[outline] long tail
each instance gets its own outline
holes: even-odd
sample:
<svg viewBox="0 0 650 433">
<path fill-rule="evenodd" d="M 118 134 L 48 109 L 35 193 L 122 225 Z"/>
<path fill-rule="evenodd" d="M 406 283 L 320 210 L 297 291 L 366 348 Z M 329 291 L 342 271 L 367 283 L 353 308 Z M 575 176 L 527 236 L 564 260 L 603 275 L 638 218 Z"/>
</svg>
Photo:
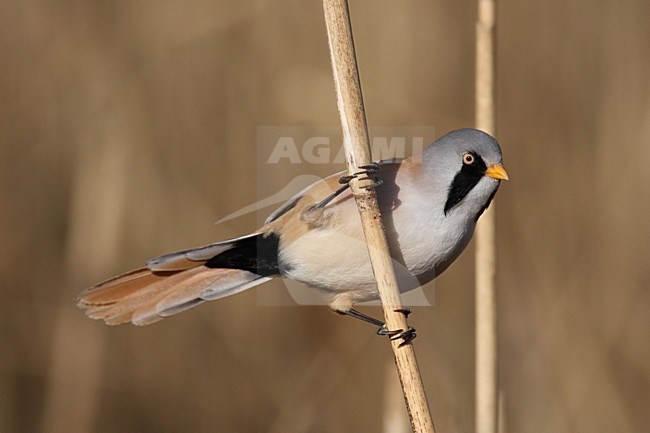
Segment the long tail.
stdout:
<svg viewBox="0 0 650 433">
<path fill-rule="evenodd" d="M 186 310 L 208 300 L 220 299 L 240 292 L 269 280 L 278 273 L 277 256 L 277 237 L 256 234 L 202 247 L 170 254 L 149 261 L 143 268 L 115 277 L 83 291 L 79 296 L 77 305 L 91 318 L 104 320 L 107 324 L 114 325 L 129 322 L 138 325 L 147 325 Z"/>
</svg>

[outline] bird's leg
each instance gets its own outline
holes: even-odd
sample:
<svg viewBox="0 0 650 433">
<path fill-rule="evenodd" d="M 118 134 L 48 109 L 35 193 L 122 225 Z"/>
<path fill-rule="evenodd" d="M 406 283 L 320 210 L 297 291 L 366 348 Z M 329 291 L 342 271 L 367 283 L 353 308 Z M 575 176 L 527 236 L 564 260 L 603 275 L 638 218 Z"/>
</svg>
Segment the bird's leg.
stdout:
<svg viewBox="0 0 650 433">
<path fill-rule="evenodd" d="M 379 327 L 376 334 L 389 336 L 391 340 L 403 339 L 404 341 L 398 346 L 401 347 L 409 343 L 417 336 L 415 329 L 409 326 L 405 332 L 403 329 L 392 330 L 388 330 L 385 323 L 380 320 L 364 314 L 354 309 L 350 309 L 346 310 L 335 310 L 337 313 L 355 318 Z M 399 309 L 394 311 L 404 314 L 407 317 L 412 312 L 408 309 Z"/>
<path fill-rule="evenodd" d="M 357 178 L 361 175 L 365 175 L 368 176 L 377 173 L 379 170 L 379 163 L 373 163 L 359 167 L 364 170 L 355 173 L 352 175 L 341 176 L 338 181 L 342 186 L 319 202 L 310 208 L 311 210 L 324 208 L 328 204 L 334 199 L 350 187 L 350 181 L 355 178 Z M 384 182 L 377 178 L 375 184 L 363 188 L 365 189 L 376 188 Z"/>
<path fill-rule="evenodd" d="M 310 208 L 310 210 L 321 209 L 323 208 L 339 195 L 349 188 L 350 186 L 348 181 L 331 194 L 329 195 L 318 203 L 314 205 Z"/>
<path fill-rule="evenodd" d="M 336 312 L 343 315 L 347 315 L 354 318 L 361 320 L 379 327 L 380 328 L 385 327 L 385 323 L 380 320 L 364 314 L 356 310 L 352 309 L 346 310 L 336 310 Z"/>
</svg>

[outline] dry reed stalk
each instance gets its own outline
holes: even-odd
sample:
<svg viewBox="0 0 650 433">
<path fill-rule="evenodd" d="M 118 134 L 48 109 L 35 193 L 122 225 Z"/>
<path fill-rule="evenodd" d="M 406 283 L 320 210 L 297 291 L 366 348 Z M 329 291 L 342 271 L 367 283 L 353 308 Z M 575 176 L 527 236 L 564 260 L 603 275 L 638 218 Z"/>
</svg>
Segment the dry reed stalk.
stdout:
<svg viewBox="0 0 650 433">
<path fill-rule="evenodd" d="M 475 367 L 476 381 L 476 433 L 496 433 L 498 421 L 498 399 L 497 395 L 498 381 L 497 346 L 496 279 L 495 217 L 494 204 L 485 213 L 478 224 L 476 236 L 475 275 L 476 295 L 476 363 Z M 496 18 L 496 0 L 478 0 L 478 18 L 476 28 L 476 81 L 475 85 L 476 111 L 476 127 L 492 135 L 495 135 L 495 50 L 494 46 Z"/>
<path fill-rule="evenodd" d="M 117 168 L 126 164 L 128 157 L 127 149 L 113 142 L 90 147 L 82 147 L 80 161 L 77 165 L 74 179 L 70 215 L 71 224 L 66 247 L 66 257 L 70 287 L 78 287 L 106 273 L 110 263 L 114 263 L 119 254 L 119 236 L 126 184 L 125 176 L 116 175 Z M 106 330 L 85 318 L 67 296 L 58 308 L 53 328 L 48 380 L 41 431 L 45 433 L 75 432 L 86 433 L 94 431 L 96 418 L 100 402 L 100 383 L 104 361 L 103 356 L 106 338 Z"/>
<path fill-rule="evenodd" d="M 384 372 L 384 386 L 383 423 L 383 433 L 409 433 L 410 426 L 407 414 L 404 410 L 402 400 L 403 400 L 400 383 L 395 371 L 393 362 L 386 360 L 383 370 Z"/>
<path fill-rule="evenodd" d="M 343 141 L 348 169 L 351 174 L 359 171 L 359 167 L 371 163 L 371 152 L 354 47 L 347 0 L 323 0 L 324 10 L 339 111 L 343 130 Z M 367 245 L 388 329 L 408 329 L 405 315 L 395 311 L 402 308 L 399 291 L 379 210 L 377 205 L 376 192 L 372 189 L 363 189 L 359 186 L 372 185 L 374 181 L 364 179 L 360 181 L 352 180 L 351 185 L 361 218 Z M 395 340 L 391 343 L 413 432 L 435 432 L 412 343 L 399 347 L 400 341 Z"/>
</svg>

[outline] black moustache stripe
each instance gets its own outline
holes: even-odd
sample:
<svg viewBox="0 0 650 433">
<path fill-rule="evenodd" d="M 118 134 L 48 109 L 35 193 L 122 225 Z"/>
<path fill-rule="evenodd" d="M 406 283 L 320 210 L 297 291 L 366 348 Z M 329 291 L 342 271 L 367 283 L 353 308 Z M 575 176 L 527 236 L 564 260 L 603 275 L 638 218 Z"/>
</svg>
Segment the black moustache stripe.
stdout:
<svg viewBox="0 0 650 433">
<path fill-rule="evenodd" d="M 452 182 L 445 205 L 444 210 L 446 216 L 450 210 L 464 199 L 467 195 L 478 183 L 485 174 L 487 167 L 484 161 L 479 155 L 472 153 L 475 158 L 474 163 L 470 164 L 463 164 L 461 170 L 457 173 Z"/>
</svg>

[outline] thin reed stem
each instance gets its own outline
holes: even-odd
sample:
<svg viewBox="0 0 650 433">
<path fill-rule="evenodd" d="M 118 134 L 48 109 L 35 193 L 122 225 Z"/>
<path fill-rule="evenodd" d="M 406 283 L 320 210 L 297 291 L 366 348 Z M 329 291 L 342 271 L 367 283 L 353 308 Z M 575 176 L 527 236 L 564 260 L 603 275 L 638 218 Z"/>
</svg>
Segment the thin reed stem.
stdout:
<svg viewBox="0 0 650 433">
<path fill-rule="evenodd" d="M 348 169 L 351 174 L 358 171 L 359 167 L 371 163 L 371 152 L 354 47 L 347 0 L 324 0 L 324 10 L 339 111 L 343 130 L 344 145 Z M 384 312 L 385 321 L 388 329 L 407 329 L 408 325 L 404 314 L 394 311 L 402 308 L 399 291 L 379 210 L 375 190 L 359 188 L 374 183 L 373 179 L 364 179 L 360 181 L 352 180 L 351 185 L 360 214 L 368 249 Z M 419 371 L 413 345 L 408 343 L 399 348 L 400 340 L 391 342 L 413 432 L 435 432 Z"/>
<path fill-rule="evenodd" d="M 475 277 L 476 293 L 476 363 L 475 367 L 476 381 L 476 433 L 496 433 L 498 422 L 498 404 L 497 323 L 496 300 L 496 281 L 495 212 L 493 204 L 479 221 L 476 236 Z M 495 135 L 495 52 L 496 0 L 478 0 L 478 19 L 476 29 L 476 127 L 492 135 Z"/>
</svg>

